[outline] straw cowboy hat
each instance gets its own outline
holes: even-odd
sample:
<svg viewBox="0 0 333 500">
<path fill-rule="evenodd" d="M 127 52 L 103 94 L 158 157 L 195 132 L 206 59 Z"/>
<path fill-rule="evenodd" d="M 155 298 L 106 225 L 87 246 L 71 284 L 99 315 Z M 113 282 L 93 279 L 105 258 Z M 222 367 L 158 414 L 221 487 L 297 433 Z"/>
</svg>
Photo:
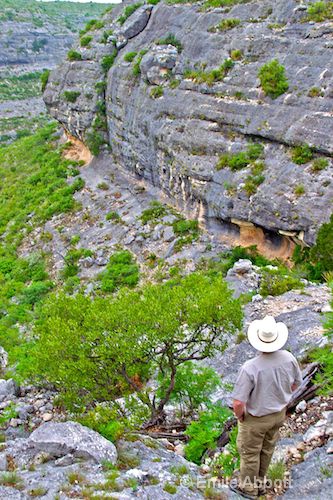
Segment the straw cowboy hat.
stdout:
<svg viewBox="0 0 333 500">
<path fill-rule="evenodd" d="M 251 322 L 248 329 L 248 339 L 251 345 L 258 351 L 267 353 L 276 351 L 282 348 L 285 344 L 288 338 L 288 328 L 284 323 L 280 322 L 276 323 L 274 317 L 270 316 L 266 316 L 264 319 Z"/>
</svg>

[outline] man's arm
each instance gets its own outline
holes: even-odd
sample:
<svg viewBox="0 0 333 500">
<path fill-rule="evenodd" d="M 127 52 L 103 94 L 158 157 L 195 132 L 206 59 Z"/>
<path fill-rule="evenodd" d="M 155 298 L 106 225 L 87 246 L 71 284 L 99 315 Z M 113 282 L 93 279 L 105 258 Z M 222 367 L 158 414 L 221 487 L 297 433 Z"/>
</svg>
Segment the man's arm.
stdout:
<svg viewBox="0 0 333 500">
<path fill-rule="evenodd" d="M 236 399 L 234 399 L 233 402 L 233 407 L 234 413 L 237 419 L 241 421 L 245 420 L 244 419 L 245 409 L 245 403 Z"/>
</svg>

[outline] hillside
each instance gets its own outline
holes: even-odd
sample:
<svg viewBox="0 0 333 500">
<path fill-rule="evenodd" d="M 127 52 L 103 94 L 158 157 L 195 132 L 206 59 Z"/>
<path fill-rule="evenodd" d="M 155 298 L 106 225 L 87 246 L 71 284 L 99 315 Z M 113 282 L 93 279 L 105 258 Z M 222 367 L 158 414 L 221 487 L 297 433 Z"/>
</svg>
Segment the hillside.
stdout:
<svg viewBox="0 0 333 500">
<path fill-rule="evenodd" d="M 8 74 L 0 84 L 0 134 L 4 136 L 0 157 L 0 498 L 61 500 L 78 499 L 239 499 L 227 486 L 239 474 L 238 429 L 231 407 L 231 394 L 241 365 L 258 354 L 246 338 L 249 323 L 270 314 L 287 326 L 289 334 L 285 349 L 295 354 L 304 375 L 301 387 L 294 391 L 268 473 L 267 491 L 259 500 L 331 499 L 333 484 L 333 225 L 332 60 L 333 4 L 329 2 L 300 2 L 292 0 L 207 0 L 186 2 L 175 0 L 149 0 L 145 3 L 126 2 L 99 16 L 93 5 L 47 4 L 15 2 L 25 15 L 44 19 L 45 26 L 66 30 L 65 16 L 92 8 L 92 18 L 78 33 L 53 70 L 58 51 L 42 76 L 45 110 L 38 81 L 46 52 L 42 48 L 35 62 L 2 66 Z"/>
</svg>

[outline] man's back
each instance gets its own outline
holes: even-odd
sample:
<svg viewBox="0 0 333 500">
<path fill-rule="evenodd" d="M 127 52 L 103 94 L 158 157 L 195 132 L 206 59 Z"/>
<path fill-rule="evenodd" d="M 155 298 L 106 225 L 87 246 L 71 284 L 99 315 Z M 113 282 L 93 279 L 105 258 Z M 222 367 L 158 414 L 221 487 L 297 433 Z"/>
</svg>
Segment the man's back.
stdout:
<svg viewBox="0 0 333 500">
<path fill-rule="evenodd" d="M 299 385 L 302 379 L 300 370 L 297 362 L 293 355 L 287 351 L 283 350 L 279 350 L 271 353 L 261 353 L 256 357 L 246 362 L 242 367 L 239 373 L 232 395 L 233 398 L 240 401 L 246 402 L 247 412 L 254 416 L 261 416 L 277 412 L 286 407 L 290 400 L 292 395 L 292 387 L 294 384 Z"/>
</svg>

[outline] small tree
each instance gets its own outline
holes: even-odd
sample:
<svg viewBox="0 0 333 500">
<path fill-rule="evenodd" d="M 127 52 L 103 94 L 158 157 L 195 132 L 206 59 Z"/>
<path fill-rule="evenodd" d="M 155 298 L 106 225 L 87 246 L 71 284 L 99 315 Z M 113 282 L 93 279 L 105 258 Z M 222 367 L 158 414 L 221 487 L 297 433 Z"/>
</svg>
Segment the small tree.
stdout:
<svg viewBox="0 0 333 500">
<path fill-rule="evenodd" d="M 285 70 L 284 66 L 280 65 L 278 60 L 275 59 L 267 63 L 262 66 L 259 71 L 258 76 L 260 80 L 261 86 L 267 96 L 268 95 L 274 99 L 287 91 L 289 86 L 288 81 L 285 74 Z"/>
<path fill-rule="evenodd" d="M 35 331 L 36 341 L 33 350 L 35 365 L 33 371 L 51 382 L 75 404 L 113 398 L 117 395 L 135 391 L 140 399 L 150 410 L 149 426 L 163 420 L 165 406 L 169 400 L 175 387 L 177 371 L 185 362 L 205 359 L 226 348 L 228 334 L 233 335 L 243 322 L 240 302 L 232 298 L 232 294 L 220 275 L 208 276 L 198 273 L 194 273 L 180 280 L 157 285 L 147 285 L 140 291 L 122 290 L 114 299 L 97 298 L 93 300 L 82 296 L 68 297 L 63 294 L 51 298 L 45 306 Z M 154 390 L 143 386 L 143 381 L 156 372 L 168 380 L 158 395 Z"/>
</svg>

